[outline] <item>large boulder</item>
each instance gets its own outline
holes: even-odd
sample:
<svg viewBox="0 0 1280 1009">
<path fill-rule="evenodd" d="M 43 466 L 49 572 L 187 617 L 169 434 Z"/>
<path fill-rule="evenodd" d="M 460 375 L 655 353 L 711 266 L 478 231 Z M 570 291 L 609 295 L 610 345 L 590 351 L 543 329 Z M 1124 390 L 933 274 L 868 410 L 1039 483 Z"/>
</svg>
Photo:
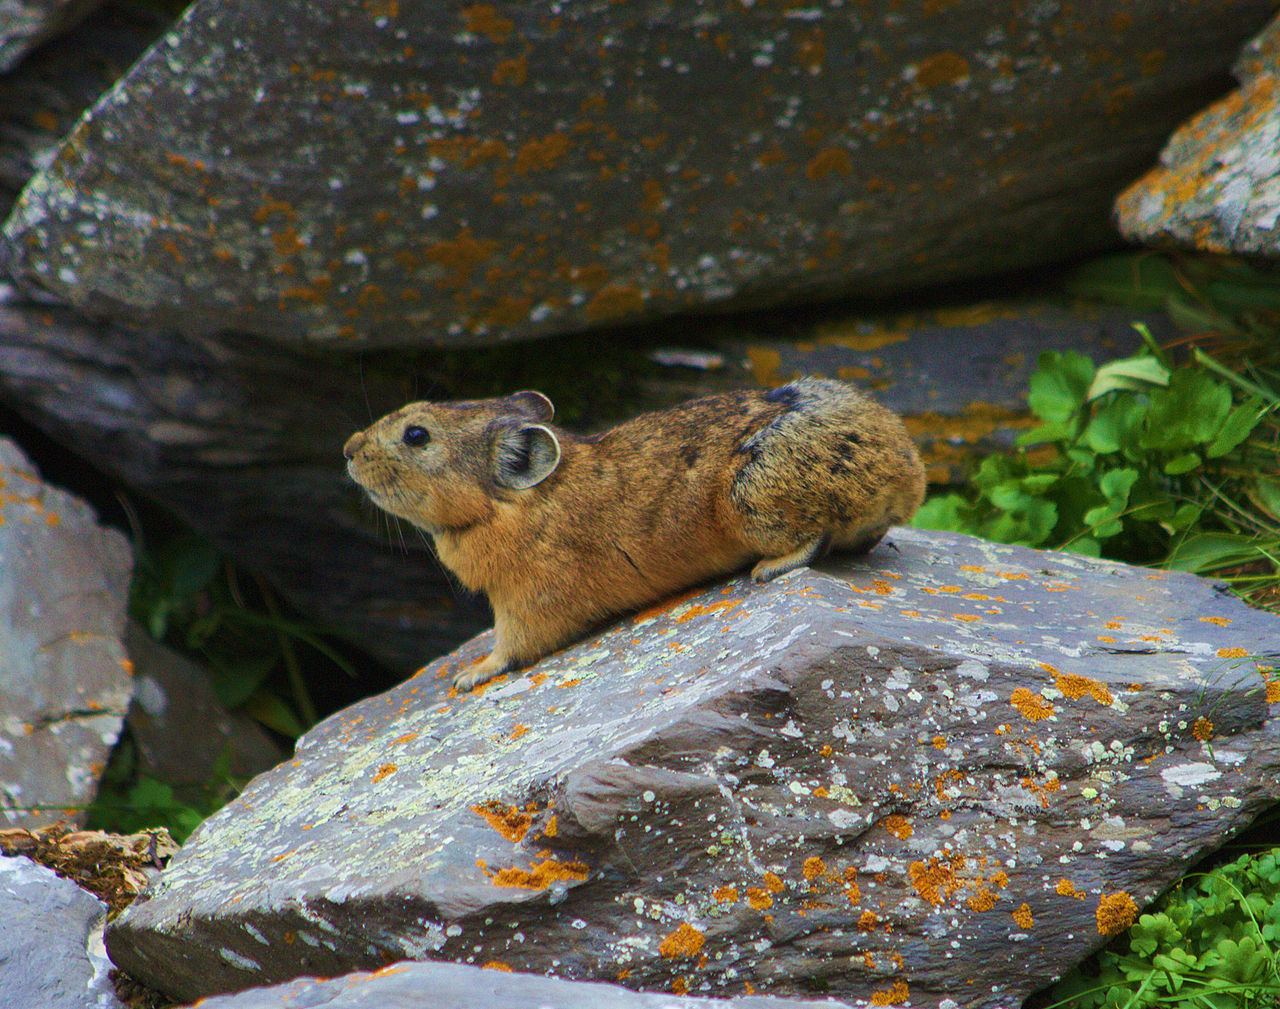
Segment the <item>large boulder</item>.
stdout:
<svg viewBox="0 0 1280 1009">
<path fill-rule="evenodd" d="M 454 671 L 484 654 L 487 634 L 421 671 L 414 679 L 325 720 L 300 741 L 294 759 L 263 775 L 196 832 L 158 881 L 108 929 L 109 953 L 129 974 L 177 997 L 192 998 L 309 975 L 336 975 L 404 959 L 444 960 L 687 994 L 808 996 L 815 992 L 884 1004 L 1010 1007 L 1132 923 L 1138 910 L 1190 864 L 1280 797 L 1279 622 L 1195 577 L 939 534 L 896 529 L 868 558 L 837 557 L 758 587 L 740 578 L 663 602 L 543 661 L 524 674 L 460 696 L 445 687 Z"/>
<path fill-rule="evenodd" d="M 476 344 L 719 307 L 900 291 L 1062 260 L 1115 244 L 1108 213 L 1115 191 L 1149 162 L 1168 131 L 1212 95 L 1235 53 L 1271 12 L 1271 0 L 1225 0 L 1218 4 L 1029 4 L 1012 1 L 904 6 L 895 0 L 859 4 L 579 3 L 550 8 L 516 2 L 285 0 L 270 4 L 202 0 L 90 111 L 24 193 L 4 231 L 13 273 L 91 313 L 193 333 L 237 329 L 302 344 L 377 345 Z"/>
<path fill-rule="evenodd" d="M 61 818 L 81 822 L 123 721 L 132 690 L 131 669 L 122 642 L 132 558 L 127 541 L 118 531 L 102 527 L 87 504 L 41 481 L 33 466 L 13 442 L 0 437 L 0 797 L 0 826 L 35 826 Z"/>
<path fill-rule="evenodd" d="M 1275 20 L 1249 44 L 1233 70 L 1241 86 L 1178 128 L 1161 152 L 1158 166 L 1128 187 L 1117 200 L 1116 211 L 1121 231 L 1130 239 L 1150 245 L 1187 247 L 1205 251 L 1280 256 L 1276 222 L 1280 215 L 1280 31 L 1280 20 Z"/>
</svg>

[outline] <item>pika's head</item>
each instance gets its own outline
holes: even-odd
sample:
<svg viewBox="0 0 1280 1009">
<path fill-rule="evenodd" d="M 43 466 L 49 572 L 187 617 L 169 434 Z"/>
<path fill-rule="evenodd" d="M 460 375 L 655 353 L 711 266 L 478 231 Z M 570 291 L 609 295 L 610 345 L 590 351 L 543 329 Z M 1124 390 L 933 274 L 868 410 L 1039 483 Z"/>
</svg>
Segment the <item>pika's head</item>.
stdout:
<svg viewBox="0 0 1280 1009">
<path fill-rule="evenodd" d="M 558 467 L 562 452 L 557 434 L 547 425 L 555 411 L 548 397 L 533 390 L 495 399 L 433 403 L 417 401 L 391 413 L 349 438 L 344 447 L 348 473 L 379 507 L 430 532 L 465 529 L 492 516 L 496 501 L 510 501 L 546 480 Z"/>
</svg>

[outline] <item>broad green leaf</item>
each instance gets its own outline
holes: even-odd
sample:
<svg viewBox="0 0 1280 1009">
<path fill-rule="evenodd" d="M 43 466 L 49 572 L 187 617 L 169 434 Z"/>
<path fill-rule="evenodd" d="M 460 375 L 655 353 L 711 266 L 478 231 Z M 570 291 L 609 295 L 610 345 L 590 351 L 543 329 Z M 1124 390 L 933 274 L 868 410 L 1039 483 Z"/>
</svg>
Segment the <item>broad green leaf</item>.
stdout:
<svg viewBox="0 0 1280 1009">
<path fill-rule="evenodd" d="M 277 696 L 260 690 L 250 697 L 244 705 L 243 710 L 251 717 L 265 726 L 290 738 L 296 738 L 304 732 L 305 728 L 292 710 Z"/>
<path fill-rule="evenodd" d="M 1258 559 L 1257 548 L 1258 541 L 1242 535 L 1226 533 L 1212 532 L 1196 534 L 1176 545 L 1163 565 L 1167 567 L 1183 571 L 1200 572 L 1213 570 Z"/>
<path fill-rule="evenodd" d="M 960 494 L 950 493 L 931 497 L 925 501 L 912 518 L 910 524 L 915 528 L 935 530 L 970 532 L 974 531 L 975 511 Z"/>
<path fill-rule="evenodd" d="M 1072 417 L 1083 404 L 1094 374 L 1094 366 L 1090 359 L 1074 352 L 1061 353 L 1048 351 L 1040 355 L 1037 371 L 1031 376 L 1028 403 L 1033 412 L 1045 422 L 1064 421 Z"/>
<path fill-rule="evenodd" d="M 1226 454 L 1243 442 L 1255 428 L 1267 411 L 1263 402 L 1255 396 L 1236 407 L 1231 413 L 1208 446 L 1205 453 L 1208 458 L 1215 458 Z"/>
<path fill-rule="evenodd" d="M 1119 511 L 1110 504 L 1090 509 L 1085 514 L 1083 519 L 1091 534 L 1099 540 L 1110 538 L 1120 533 L 1123 527 L 1118 517 Z"/>
<path fill-rule="evenodd" d="M 1149 353 L 1136 356 L 1107 363 L 1098 369 L 1087 392 L 1087 398 L 1090 402 L 1114 390 L 1136 390 L 1156 386 L 1168 386 L 1170 370 Z"/>
<path fill-rule="evenodd" d="M 1199 455 L 1193 451 L 1179 455 L 1167 461 L 1163 467 L 1163 472 L 1169 475 L 1180 475 L 1191 471 L 1199 466 L 1202 461 Z"/>
<path fill-rule="evenodd" d="M 1015 443 L 1020 447 L 1066 441 L 1072 438 L 1075 432 L 1075 425 L 1068 420 L 1043 423 L 1019 435 Z"/>
<path fill-rule="evenodd" d="M 1280 482 L 1269 478 L 1259 477 L 1252 487 L 1249 495 L 1252 502 L 1267 512 L 1272 519 L 1280 521 Z"/>
<path fill-rule="evenodd" d="M 1142 447 L 1174 450 L 1188 449 L 1211 440 L 1222 426 L 1231 409 L 1231 394 L 1227 386 L 1202 371 L 1190 368 L 1180 368 L 1173 373 L 1167 388 L 1152 390 Z"/>
<path fill-rule="evenodd" d="M 1110 302 L 1140 311 L 1162 309 L 1170 296 L 1183 289 L 1176 267 L 1165 256 L 1144 251 L 1136 253 L 1125 252 L 1093 259 L 1069 272 L 1063 282 L 1066 290 L 1083 297 Z"/>
</svg>

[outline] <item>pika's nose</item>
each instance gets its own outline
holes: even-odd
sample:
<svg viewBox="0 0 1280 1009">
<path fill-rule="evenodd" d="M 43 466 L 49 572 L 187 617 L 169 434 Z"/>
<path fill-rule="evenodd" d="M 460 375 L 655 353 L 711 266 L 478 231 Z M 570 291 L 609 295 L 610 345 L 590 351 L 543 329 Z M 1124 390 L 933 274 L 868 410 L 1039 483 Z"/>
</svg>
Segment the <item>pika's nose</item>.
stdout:
<svg viewBox="0 0 1280 1009">
<path fill-rule="evenodd" d="M 364 444 L 366 440 L 365 432 L 361 431 L 354 434 L 347 440 L 343 448 L 343 452 L 344 456 L 347 460 L 351 460 Z"/>
</svg>

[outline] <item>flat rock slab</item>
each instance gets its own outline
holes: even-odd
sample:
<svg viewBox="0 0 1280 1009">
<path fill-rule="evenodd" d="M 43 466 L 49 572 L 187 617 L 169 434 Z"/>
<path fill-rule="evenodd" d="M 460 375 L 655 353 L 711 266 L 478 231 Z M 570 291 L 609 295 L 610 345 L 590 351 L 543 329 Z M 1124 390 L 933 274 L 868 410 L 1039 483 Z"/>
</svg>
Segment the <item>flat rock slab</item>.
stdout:
<svg viewBox="0 0 1280 1009">
<path fill-rule="evenodd" d="M 338 1009 L 509 1009 L 515 1005 L 542 1009 L 833 1009 L 830 1001 L 800 1001 L 759 996 L 711 999 L 635 992 L 617 985 L 573 981 L 444 963 L 402 961 L 375 972 L 360 972 L 333 979 L 308 978 L 280 985 L 251 989 L 232 995 L 218 996 L 199 1002 L 200 1009 L 287 1009 L 298 1006 Z"/>
<path fill-rule="evenodd" d="M 1170 129 L 1216 95 L 1221 72 L 1272 13 L 1271 0 L 1221 0 L 1216 4 L 1030 4 L 1013 1 L 906 6 L 891 0 L 857 4 L 579 3 L 554 6 L 463 0 L 280 0 L 269 5 L 200 0 L 76 126 L 55 158 L 27 187 L 4 230 L 14 274 L 94 315 L 199 334 L 227 329 L 337 346 L 477 344 L 653 318 L 692 310 L 900 291 L 1064 260 L 1114 245 L 1110 208 L 1116 190 L 1149 164 Z"/>
<path fill-rule="evenodd" d="M 24 857 L 0 857 L 0 920 L 5 923 L 0 939 L 0 1006 L 48 1009 L 122 1009 L 108 975 L 110 964 L 102 947 L 102 930 L 108 911 L 106 904 L 76 884 Z"/>
<path fill-rule="evenodd" d="M 1280 106 L 1276 99 L 1280 80 L 1280 23 L 1277 19 L 1247 46 L 1233 72 L 1242 86 L 1189 121 L 1175 132 L 1160 154 L 1159 165 L 1126 189 L 1117 200 L 1116 211 L 1121 230 L 1129 239 L 1151 245 L 1174 245 L 1207 251 L 1280 256 L 1276 225 L 1280 210 Z"/>
<path fill-rule="evenodd" d="M 758 587 L 741 578 L 661 604 L 543 661 L 525 675 L 461 697 L 445 690 L 448 675 L 485 652 L 484 635 L 385 694 L 362 702 L 320 724 L 300 741 L 294 759 L 263 775 L 194 834 L 149 894 L 114 923 L 107 936 L 113 960 L 135 978 L 185 999 L 308 975 L 330 976 L 402 959 L 444 959 L 679 993 L 868 999 L 915 1005 L 1012 1006 L 1122 928 L 1197 855 L 1212 848 L 1280 795 L 1280 686 L 1273 677 L 1280 620 L 1251 610 L 1202 579 L 941 534 L 897 529 L 866 559 L 839 558 Z"/>
<path fill-rule="evenodd" d="M 133 559 L 128 543 L 118 531 L 102 527 L 88 504 L 41 481 L 32 465 L 13 442 L 0 437 L 0 826 L 38 826 L 63 818 L 79 822 L 96 791 L 98 778 L 120 731 L 132 690 L 131 669 L 121 641 Z"/>
</svg>

